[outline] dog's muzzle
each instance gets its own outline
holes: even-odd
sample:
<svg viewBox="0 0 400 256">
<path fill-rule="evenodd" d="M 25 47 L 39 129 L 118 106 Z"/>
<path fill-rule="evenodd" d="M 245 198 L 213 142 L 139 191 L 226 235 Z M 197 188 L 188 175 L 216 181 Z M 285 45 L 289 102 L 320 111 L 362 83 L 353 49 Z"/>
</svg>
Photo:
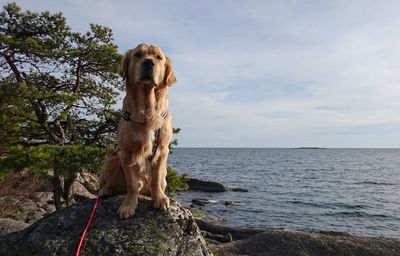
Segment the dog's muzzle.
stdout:
<svg viewBox="0 0 400 256">
<path fill-rule="evenodd" d="M 154 61 L 150 59 L 147 59 L 143 61 L 142 65 L 142 69 L 141 80 L 144 81 L 154 81 L 154 67 L 155 65 Z"/>
</svg>

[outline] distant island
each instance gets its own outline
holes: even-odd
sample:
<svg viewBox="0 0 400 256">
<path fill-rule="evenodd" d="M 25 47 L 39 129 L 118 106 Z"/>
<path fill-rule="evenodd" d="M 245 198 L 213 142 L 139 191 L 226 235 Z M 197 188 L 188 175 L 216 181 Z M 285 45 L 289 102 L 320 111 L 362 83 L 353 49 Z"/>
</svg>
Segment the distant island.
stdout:
<svg viewBox="0 0 400 256">
<path fill-rule="evenodd" d="M 294 149 L 325 149 L 327 148 L 315 147 L 299 147 L 297 148 Z"/>
</svg>

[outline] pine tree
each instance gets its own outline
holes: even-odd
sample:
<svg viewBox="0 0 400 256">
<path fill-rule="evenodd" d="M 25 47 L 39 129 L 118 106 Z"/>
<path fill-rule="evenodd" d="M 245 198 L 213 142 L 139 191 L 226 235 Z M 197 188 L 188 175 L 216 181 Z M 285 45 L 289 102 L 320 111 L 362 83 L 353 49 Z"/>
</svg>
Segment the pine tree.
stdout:
<svg viewBox="0 0 400 256">
<path fill-rule="evenodd" d="M 117 72 L 121 57 L 113 41 L 111 29 L 95 24 L 90 24 L 90 30 L 84 34 L 74 32 L 67 26 L 65 17 L 60 13 L 52 14 L 48 12 L 37 13 L 29 11 L 23 12 L 14 2 L 4 6 L 4 10 L 0 14 L 0 152 L 13 152 L 14 156 L 6 159 L 8 163 L 13 159 L 16 166 L 20 156 L 19 165 L 24 164 L 34 169 L 39 166 L 45 171 L 46 167 L 54 169 L 53 185 L 55 194 L 56 207 L 62 207 L 61 201 L 69 202 L 70 181 L 74 179 L 79 166 L 83 167 L 89 163 L 99 162 L 96 154 L 88 158 L 88 152 L 101 154 L 105 153 L 92 147 L 104 147 L 114 142 L 115 133 L 119 114 L 113 107 L 123 83 L 118 77 Z M 6 165 L 3 158 L 3 170 Z"/>
</svg>

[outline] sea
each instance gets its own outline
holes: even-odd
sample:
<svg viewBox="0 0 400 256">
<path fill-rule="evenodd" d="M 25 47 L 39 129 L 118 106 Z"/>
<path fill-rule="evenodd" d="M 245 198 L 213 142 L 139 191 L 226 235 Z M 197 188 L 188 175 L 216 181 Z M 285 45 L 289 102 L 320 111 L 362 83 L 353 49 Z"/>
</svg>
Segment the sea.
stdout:
<svg viewBox="0 0 400 256">
<path fill-rule="evenodd" d="M 169 164 L 181 174 L 186 173 L 191 178 L 220 182 L 228 186 L 248 189 L 249 192 L 230 192 L 216 193 L 191 191 L 177 194 L 176 198 L 187 207 L 193 207 L 220 219 L 222 225 L 247 228 L 280 229 L 318 232 L 322 231 L 345 232 L 352 235 L 371 236 L 400 237 L 400 149 L 330 149 L 252 148 L 175 148 L 169 158 Z M 192 205 L 193 198 L 203 198 L 214 202 L 201 207 Z M 232 201 L 234 205 L 225 205 L 224 201 Z"/>
</svg>

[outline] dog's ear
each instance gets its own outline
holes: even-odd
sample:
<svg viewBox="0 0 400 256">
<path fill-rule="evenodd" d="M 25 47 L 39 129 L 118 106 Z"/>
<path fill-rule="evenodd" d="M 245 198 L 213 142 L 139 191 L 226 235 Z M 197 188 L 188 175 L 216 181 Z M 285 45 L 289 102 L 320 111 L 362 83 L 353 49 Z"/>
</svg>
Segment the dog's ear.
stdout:
<svg viewBox="0 0 400 256">
<path fill-rule="evenodd" d="M 130 59 L 130 55 L 131 51 L 132 50 L 127 51 L 122 59 L 121 63 L 121 67 L 120 68 L 119 73 L 124 80 L 127 80 L 128 75 L 128 71 Z"/>
<path fill-rule="evenodd" d="M 163 82 L 165 86 L 170 86 L 176 83 L 177 80 L 176 79 L 175 75 L 173 71 L 172 64 L 171 60 L 167 57 L 166 56 L 165 71 L 164 80 Z"/>
</svg>

